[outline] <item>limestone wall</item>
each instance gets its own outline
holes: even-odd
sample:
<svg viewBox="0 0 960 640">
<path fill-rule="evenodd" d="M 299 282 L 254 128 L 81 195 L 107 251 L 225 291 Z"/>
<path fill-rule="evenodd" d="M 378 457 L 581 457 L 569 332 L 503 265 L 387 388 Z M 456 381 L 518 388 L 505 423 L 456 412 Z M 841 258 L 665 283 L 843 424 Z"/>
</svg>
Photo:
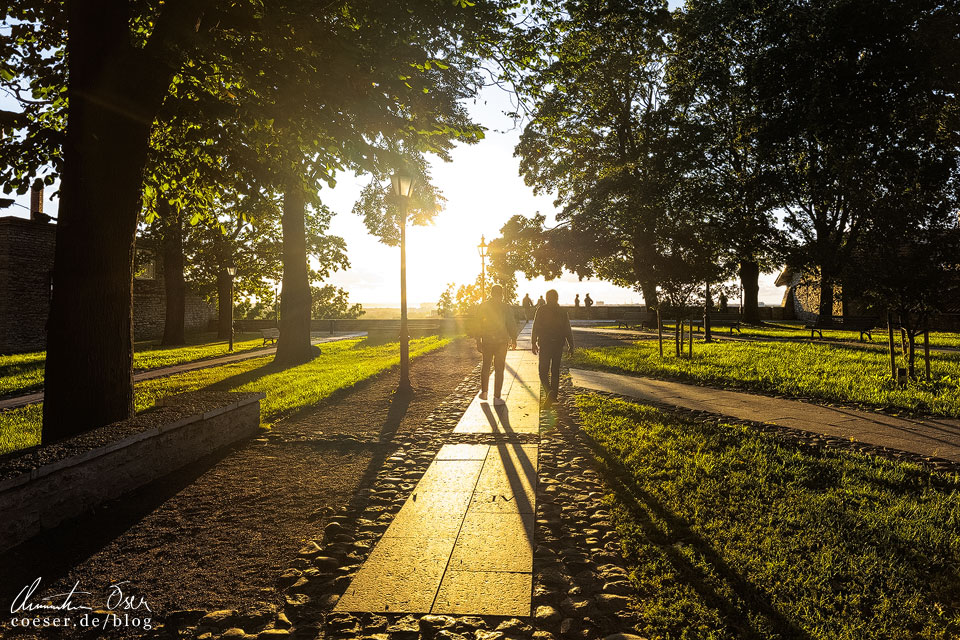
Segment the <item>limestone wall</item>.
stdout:
<svg viewBox="0 0 960 640">
<path fill-rule="evenodd" d="M 46 332 L 57 225 L 11 216 L 0 218 L 0 354 L 37 351 L 45 348 Z M 162 337 L 165 318 L 165 293 L 163 285 L 163 265 L 158 252 L 148 241 L 138 241 L 138 277 L 134 279 L 133 294 L 134 338 L 138 340 Z M 196 295 L 188 292 L 186 296 L 185 315 L 185 327 L 188 334 L 208 330 L 216 317 L 216 309 Z M 141 263 L 143 256 L 150 256 L 154 262 L 152 268 L 144 270 Z"/>
<path fill-rule="evenodd" d="M 0 353 L 34 351 L 42 349 L 45 344 L 56 225 L 14 217 L 0 218 Z"/>
</svg>

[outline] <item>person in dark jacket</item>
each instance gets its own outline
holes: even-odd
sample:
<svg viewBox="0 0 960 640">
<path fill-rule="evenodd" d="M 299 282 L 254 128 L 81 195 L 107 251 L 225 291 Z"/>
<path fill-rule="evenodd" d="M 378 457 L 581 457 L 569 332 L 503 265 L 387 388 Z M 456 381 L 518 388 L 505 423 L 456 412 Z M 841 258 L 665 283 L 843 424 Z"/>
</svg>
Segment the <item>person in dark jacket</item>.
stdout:
<svg viewBox="0 0 960 640">
<path fill-rule="evenodd" d="M 492 285 L 488 299 L 480 305 L 478 312 L 479 328 L 476 338 L 477 347 L 482 355 L 480 400 L 487 401 L 491 363 L 494 370 L 494 405 L 506 404 L 501 395 L 504 379 L 505 359 L 507 351 L 510 346 L 516 347 L 516 338 L 519 333 L 513 308 L 503 301 L 503 288 L 499 285 Z"/>
<path fill-rule="evenodd" d="M 559 379 L 561 359 L 564 346 L 568 345 L 571 354 L 574 348 L 573 337 L 568 315 L 558 304 L 558 291 L 551 290 L 546 293 L 546 303 L 538 309 L 534 320 L 531 337 L 533 354 L 539 354 L 539 375 L 542 385 L 547 391 L 547 404 L 553 403 L 557 398 L 559 389 Z"/>
<path fill-rule="evenodd" d="M 534 314 L 534 304 L 528 293 L 525 295 L 522 301 L 522 306 L 525 320 L 530 322 L 533 318 Z"/>
</svg>

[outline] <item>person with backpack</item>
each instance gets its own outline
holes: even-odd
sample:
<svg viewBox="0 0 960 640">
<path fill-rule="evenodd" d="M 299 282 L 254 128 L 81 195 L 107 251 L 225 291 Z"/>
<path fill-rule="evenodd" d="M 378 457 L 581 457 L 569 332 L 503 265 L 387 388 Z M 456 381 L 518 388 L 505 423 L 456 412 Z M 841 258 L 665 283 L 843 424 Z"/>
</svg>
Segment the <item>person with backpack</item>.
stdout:
<svg viewBox="0 0 960 640">
<path fill-rule="evenodd" d="M 489 379 L 492 364 L 494 372 L 494 395 L 493 404 L 504 406 L 505 402 L 501 397 L 504 379 L 505 359 L 508 347 L 516 348 L 516 341 L 519 330 L 512 307 L 504 302 L 502 286 L 494 284 L 490 289 L 489 298 L 481 304 L 478 310 L 478 327 L 475 344 L 482 355 L 480 401 L 486 401 L 488 397 Z"/>
<path fill-rule="evenodd" d="M 567 313 L 558 304 L 559 296 L 557 290 L 549 290 L 546 295 L 546 303 L 537 310 L 532 329 L 532 352 L 539 357 L 539 375 L 542 385 L 547 391 L 546 405 L 550 405 L 557 400 L 559 389 L 559 380 L 561 360 L 565 344 L 569 346 L 569 352 L 573 354 L 574 346 L 571 326 Z"/>
</svg>

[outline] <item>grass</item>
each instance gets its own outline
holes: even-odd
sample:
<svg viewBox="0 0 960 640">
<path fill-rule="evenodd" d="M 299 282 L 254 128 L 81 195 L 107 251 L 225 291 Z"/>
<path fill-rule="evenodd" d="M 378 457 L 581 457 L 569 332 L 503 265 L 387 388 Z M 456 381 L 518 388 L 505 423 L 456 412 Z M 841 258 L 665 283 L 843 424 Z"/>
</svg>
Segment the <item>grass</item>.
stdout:
<svg viewBox="0 0 960 640">
<path fill-rule="evenodd" d="M 935 415 L 960 416 L 960 354 L 940 353 L 931 358 L 933 381 L 912 383 L 900 388 L 889 378 L 889 359 L 884 352 L 867 348 L 856 348 L 809 342 L 721 342 L 695 344 L 693 359 L 673 357 L 673 341 L 665 341 L 665 357 L 660 359 L 656 340 L 642 340 L 626 346 L 578 350 L 571 361 L 572 366 L 604 369 L 627 373 L 667 378 L 698 384 L 729 387 L 817 399 L 823 401 L 850 403 Z"/>
<path fill-rule="evenodd" d="M 140 371 L 182 364 L 229 354 L 227 341 L 217 339 L 214 334 L 203 334 L 189 338 L 193 342 L 185 346 L 173 347 L 161 347 L 156 340 L 138 342 L 135 344 L 134 365 L 135 370 Z M 35 352 L 0 356 L 0 397 L 14 393 L 40 389 L 43 385 L 45 352 Z M 262 337 L 257 333 L 245 333 L 236 335 L 233 353 L 240 353 L 262 347 Z"/>
<path fill-rule="evenodd" d="M 261 422 L 268 424 L 318 402 L 335 392 L 399 364 L 399 343 L 393 343 L 371 346 L 361 339 L 340 341 L 322 345 L 322 354 L 306 364 L 288 368 L 279 368 L 272 364 L 272 355 L 141 382 L 135 386 L 135 404 L 137 412 L 150 409 L 160 397 L 200 390 L 244 391 L 264 391 L 267 397 L 261 401 Z M 42 405 L 35 404 L 0 412 L 0 454 L 39 444 Z M 449 339 L 433 336 L 410 341 L 410 358 L 421 356 L 449 344 Z"/>
<path fill-rule="evenodd" d="M 653 640 L 677 639 L 796 638 L 823 640 L 943 640 L 960 637 L 960 478 L 850 452 L 812 452 L 742 426 L 688 421 L 646 406 L 584 394 L 577 399 L 583 429 L 597 444 L 601 460 L 614 474 L 616 491 L 606 499 L 631 567 L 631 579 L 640 592 L 638 633 Z"/>
<path fill-rule="evenodd" d="M 778 321 L 763 326 L 741 325 L 741 331 L 732 334 L 736 337 L 765 338 L 781 340 L 810 340 L 810 329 L 804 329 L 804 323 L 796 321 Z M 823 329 L 823 340 L 843 344 L 873 344 L 885 348 L 887 343 L 887 333 L 885 327 L 873 332 L 873 340 L 860 343 L 858 332 Z M 950 332 L 930 332 L 930 348 L 960 349 L 960 333 Z M 712 329 L 714 334 L 723 337 L 731 335 L 729 327 L 716 326 Z M 675 323 L 665 319 L 663 325 L 665 334 L 673 332 Z M 916 341 L 918 353 L 923 351 L 923 338 L 921 334 Z M 900 340 L 899 333 L 895 333 L 895 339 L 899 348 Z M 603 325 L 603 328 L 616 328 L 617 324 Z M 703 336 L 701 327 L 699 335 Z"/>
</svg>

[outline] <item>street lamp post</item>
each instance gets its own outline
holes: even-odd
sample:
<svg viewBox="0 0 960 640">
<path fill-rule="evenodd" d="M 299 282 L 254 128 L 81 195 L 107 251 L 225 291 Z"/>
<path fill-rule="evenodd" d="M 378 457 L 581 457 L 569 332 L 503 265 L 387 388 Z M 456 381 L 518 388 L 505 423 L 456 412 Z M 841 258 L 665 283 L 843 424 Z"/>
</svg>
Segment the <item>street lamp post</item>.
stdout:
<svg viewBox="0 0 960 640">
<path fill-rule="evenodd" d="M 237 270 L 235 265 L 232 262 L 226 266 L 226 271 L 230 279 L 229 302 L 230 319 L 229 342 L 228 351 L 232 352 L 234 349 L 234 323 L 233 319 L 234 289 L 234 280 Z"/>
<path fill-rule="evenodd" d="M 481 297 L 482 301 L 485 301 L 486 288 L 485 283 L 485 262 L 488 255 L 488 245 L 485 241 L 485 236 L 481 235 L 481 242 L 478 246 L 478 252 L 481 258 Z"/>
<path fill-rule="evenodd" d="M 392 193 L 399 199 L 400 213 L 400 251 L 401 255 L 400 278 L 401 300 L 400 339 L 400 378 L 398 390 L 403 393 L 410 393 L 412 389 L 409 378 L 409 343 L 406 292 L 406 262 L 405 231 L 408 202 L 411 194 L 414 181 L 413 177 L 401 171 L 397 171 L 391 177 Z"/>
</svg>

